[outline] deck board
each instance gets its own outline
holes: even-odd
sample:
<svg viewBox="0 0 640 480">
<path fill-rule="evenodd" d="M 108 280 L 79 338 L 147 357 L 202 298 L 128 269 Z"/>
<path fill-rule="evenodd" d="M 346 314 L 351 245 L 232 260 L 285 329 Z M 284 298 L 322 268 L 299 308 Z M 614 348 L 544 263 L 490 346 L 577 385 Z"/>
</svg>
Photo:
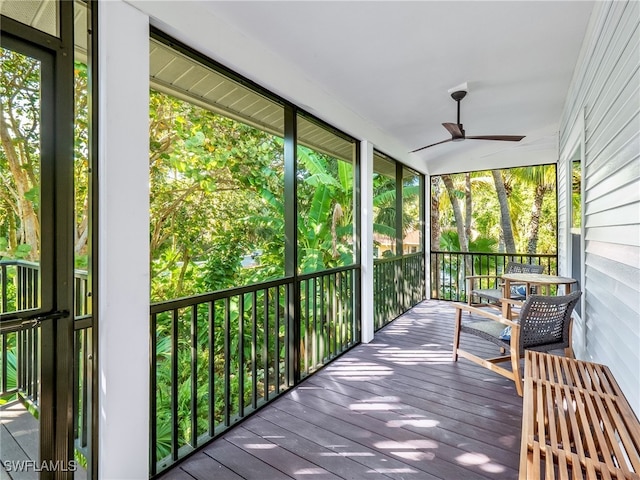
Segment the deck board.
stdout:
<svg viewBox="0 0 640 480">
<path fill-rule="evenodd" d="M 39 476 L 34 464 L 28 468 L 20 469 L 17 465 L 22 462 L 31 461 L 39 462 L 39 443 L 40 439 L 39 432 L 39 422 L 26 408 L 20 401 L 13 401 L 0 407 L 0 459 L 2 463 L 0 467 L 0 480 L 37 480 Z M 85 469 L 79 466 L 74 473 L 74 480 L 83 480 L 87 478 L 87 473 Z M 11 473 L 7 472 L 5 462 L 18 462 L 11 467 Z"/>
<path fill-rule="evenodd" d="M 215 442 L 206 447 L 202 453 L 224 464 L 231 470 L 245 479 L 252 478 L 261 478 L 265 480 L 277 480 L 290 477 L 284 475 L 283 472 L 266 463 L 230 442 L 225 438 Z M 187 467 L 190 462 L 183 462 Z M 198 478 L 208 478 L 206 477 L 195 477 Z M 228 477 L 215 477 L 218 478 L 226 478 Z"/>
<path fill-rule="evenodd" d="M 39 439 L 38 422 L 25 408 L 21 403 L 16 401 L 3 405 L 0 409 L 0 460 L 7 461 L 23 462 L 39 458 Z M 2 472 L 1 479 L 24 480 L 32 480 L 37 478 L 37 474 L 31 470 L 6 472 L 4 462 L 0 469 Z"/>
<path fill-rule="evenodd" d="M 385 480 L 388 478 L 382 474 L 374 475 L 368 474 L 369 468 L 350 459 L 345 459 L 338 453 L 334 450 L 325 447 L 317 443 L 311 439 L 307 439 L 299 435 L 295 432 L 279 426 L 259 416 L 255 416 L 247 422 L 246 428 L 257 435 L 277 439 L 278 445 L 285 449 L 290 451 L 303 458 L 305 458 L 326 471 L 333 471 L 343 469 L 346 464 L 352 479 L 369 479 L 373 478 L 381 480 Z"/>
<path fill-rule="evenodd" d="M 162 480 L 187 478 L 179 475 L 188 472 L 195 480 L 244 478 L 259 480 L 300 478 L 379 479 L 517 479 L 521 425 L 522 399 L 517 396 L 513 382 L 463 359 L 453 363 L 451 356 L 453 334 L 454 310 L 450 303 L 427 300 L 376 333 L 373 343 L 359 345 L 258 412 L 161 476 Z M 464 334 L 461 340 L 466 349 L 483 355 L 496 356 L 496 346 Z M 207 470 L 207 459 L 215 461 L 228 470 Z M 191 467 L 196 461 L 202 469 Z"/>
</svg>

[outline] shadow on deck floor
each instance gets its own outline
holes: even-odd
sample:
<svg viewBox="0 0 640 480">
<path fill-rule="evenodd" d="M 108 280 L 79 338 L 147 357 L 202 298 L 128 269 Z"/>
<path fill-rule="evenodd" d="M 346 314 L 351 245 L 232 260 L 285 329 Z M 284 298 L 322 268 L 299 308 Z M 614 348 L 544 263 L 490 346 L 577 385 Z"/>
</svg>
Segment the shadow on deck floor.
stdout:
<svg viewBox="0 0 640 480">
<path fill-rule="evenodd" d="M 441 479 L 452 480 L 517 478 L 521 424 L 522 402 L 511 381 L 461 358 L 456 364 L 451 360 L 454 308 L 447 302 L 425 301 L 376 333 L 373 343 L 359 345 L 190 457 L 159 477 L 163 480 L 306 479 Z M 464 334 L 461 343 L 468 349 L 482 354 L 495 355 L 497 347 Z"/>
</svg>

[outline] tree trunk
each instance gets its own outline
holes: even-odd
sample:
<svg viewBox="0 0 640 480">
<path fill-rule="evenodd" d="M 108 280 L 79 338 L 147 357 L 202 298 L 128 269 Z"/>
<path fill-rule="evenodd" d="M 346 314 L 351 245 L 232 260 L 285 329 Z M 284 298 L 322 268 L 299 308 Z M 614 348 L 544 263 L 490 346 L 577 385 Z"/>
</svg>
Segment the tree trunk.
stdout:
<svg viewBox="0 0 640 480">
<path fill-rule="evenodd" d="M 468 252 L 468 239 L 465 230 L 465 225 L 460 206 L 455 194 L 455 189 L 450 175 L 442 175 L 441 177 L 447 189 L 448 194 L 454 213 L 457 231 L 459 239 L 460 249 L 463 252 Z"/>
<path fill-rule="evenodd" d="M 468 247 L 471 237 L 472 210 L 472 202 L 471 179 L 471 175 L 468 171 L 465 175 L 465 225 L 464 223 L 466 241 Z"/>
<path fill-rule="evenodd" d="M 439 219 L 439 211 L 440 207 L 439 196 L 440 195 L 437 177 L 433 177 L 432 180 L 430 217 L 430 250 L 440 250 L 440 239 L 441 229 Z"/>
<path fill-rule="evenodd" d="M 527 247 L 527 253 L 532 254 L 536 254 L 539 231 L 541 212 L 542 214 L 542 206 L 545 194 L 547 193 L 548 189 L 546 185 L 538 184 L 536 187 L 533 207 L 528 236 Z"/>
<path fill-rule="evenodd" d="M 19 151 L 16 148 L 15 144 L 5 117 L 4 109 L 4 105 L 0 103 L 0 140 L 8 162 L 9 169 L 12 175 L 16 189 L 16 203 L 17 209 L 14 213 L 21 221 L 20 225 L 21 235 L 20 242 L 32 246 L 27 259 L 36 262 L 39 258 L 39 249 L 40 227 L 38 214 L 36 212 L 31 201 L 26 198 L 26 194 L 34 187 L 29 180 L 27 169 L 21 160 Z"/>
<path fill-rule="evenodd" d="M 502 176 L 501 170 L 492 170 L 493 177 L 501 213 L 500 218 L 505 249 L 506 253 L 511 254 L 516 253 L 515 242 L 512 228 L 510 210 L 509 211 L 508 197 Z"/>
<path fill-rule="evenodd" d="M 440 241 L 441 229 L 439 219 L 440 199 L 440 187 L 438 177 L 435 176 L 431 178 L 430 213 L 430 251 L 436 251 L 440 250 Z M 441 263 L 437 254 L 435 257 L 435 264 L 432 264 L 431 279 L 432 277 L 431 288 L 432 293 L 431 298 L 439 298 L 440 286 L 440 277 L 439 273 L 441 268 Z"/>
</svg>

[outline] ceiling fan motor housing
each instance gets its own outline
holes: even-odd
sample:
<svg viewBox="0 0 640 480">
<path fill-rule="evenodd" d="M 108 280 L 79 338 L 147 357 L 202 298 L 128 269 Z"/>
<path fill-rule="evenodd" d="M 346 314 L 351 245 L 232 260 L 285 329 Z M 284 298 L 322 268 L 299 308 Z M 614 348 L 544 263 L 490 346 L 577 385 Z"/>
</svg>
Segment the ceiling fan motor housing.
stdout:
<svg viewBox="0 0 640 480">
<path fill-rule="evenodd" d="M 456 101 L 458 102 L 463 99 L 467 95 L 467 91 L 463 90 L 459 90 L 451 93 L 451 97 Z"/>
<path fill-rule="evenodd" d="M 465 140 L 465 131 L 462 124 L 458 124 L 459 129 L 461 134 L 460 136 L 453 134 L 452 135 L 452 140 L 453 142 L 457 142 Z"/>
</svg>

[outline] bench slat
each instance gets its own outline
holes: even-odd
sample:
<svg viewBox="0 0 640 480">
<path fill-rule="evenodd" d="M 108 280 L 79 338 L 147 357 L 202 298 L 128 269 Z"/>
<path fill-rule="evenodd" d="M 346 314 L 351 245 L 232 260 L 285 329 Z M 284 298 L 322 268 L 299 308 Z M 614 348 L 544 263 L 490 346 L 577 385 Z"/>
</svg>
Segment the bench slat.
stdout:
<svg viewBox="0 0 640 480">
<path fill-rule="evenodd" d="M 566 479 L 611 480 L 623 479 L 640 480 L 640 424 L 609 369 L 603 365 L 528 350 L 525 355 L 523 413 L 520 470 L 520 479 Z"/>
</svg>

